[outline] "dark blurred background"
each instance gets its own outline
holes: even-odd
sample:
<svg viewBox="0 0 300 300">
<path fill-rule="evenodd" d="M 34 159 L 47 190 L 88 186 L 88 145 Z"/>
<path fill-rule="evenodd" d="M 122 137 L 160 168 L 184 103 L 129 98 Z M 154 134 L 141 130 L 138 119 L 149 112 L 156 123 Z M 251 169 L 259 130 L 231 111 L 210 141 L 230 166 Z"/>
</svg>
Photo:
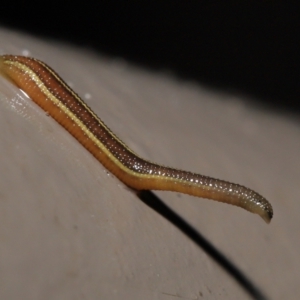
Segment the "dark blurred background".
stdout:
<svg viewBox="0 0 300 300">
<path fill-rule="evenodd" d="M 290 4 L 285 1 L 178 1 L 133 1 L 90 1 L 54 1 L 31 2 L 27 1 L 1 1 L 0 16 L 0 26 L 17 29 L 44 37 L 49 37 L 82 46 L 89 47 L 109 56 L 117 56 L 152 69 L 169 70 L 182 78 L 196 80 L 200 83 L 213 88 L 244 94 L 258 98 L 260 102 L 276 109 L 300 112 L 300 90 L 299 85 L 300 53 L 299 49 L 300 11 L 297 4 Z"/>
</svg>

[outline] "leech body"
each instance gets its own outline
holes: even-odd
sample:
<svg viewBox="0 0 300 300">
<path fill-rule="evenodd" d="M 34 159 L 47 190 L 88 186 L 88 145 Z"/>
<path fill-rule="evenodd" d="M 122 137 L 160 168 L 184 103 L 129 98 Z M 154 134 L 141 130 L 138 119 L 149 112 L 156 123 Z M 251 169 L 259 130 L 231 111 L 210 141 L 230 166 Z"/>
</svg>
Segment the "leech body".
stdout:
<svg viewBox="0 0 300 300">
<path fill-rule="evenodd" d="M 238 206 L 261 216 L 268 224 L 273 216 L 272 206 L 266 199 L 254 191 L 239 185 L 205 176 L 158 165 L 141 158 L 126 146 L 97 116 L 86 104 L 49 66 L 38 60 L 31 58 L 19 56 L 3 55 L 0 59 L 0 72 L 28 94 L 30 98 L 50 115 L 67 130 L 111 172 L 124 183 L 135 190 L 165 190 L 178 192 L 222 202 Z"/>
</svg>

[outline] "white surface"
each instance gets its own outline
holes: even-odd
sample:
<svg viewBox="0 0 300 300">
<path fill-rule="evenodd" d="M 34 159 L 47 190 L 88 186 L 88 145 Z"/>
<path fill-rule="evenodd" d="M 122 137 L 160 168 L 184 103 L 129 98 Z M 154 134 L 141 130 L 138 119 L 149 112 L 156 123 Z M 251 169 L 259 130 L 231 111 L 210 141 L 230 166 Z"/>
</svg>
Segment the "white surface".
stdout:
<svg viewBox="0 0 300 300">
<path fill-rule="evenodd" d="M 136 195 L 111 175 L 84 149 L 75 140 L 17 89 L 4 79 L 0 78 L 0 293 L 0 299 L 238 299 L 251 299 L 234 279 L 179 230 L 139 200 Z M 295 119 L 252 107 L 242 98 L 214 93 L 190 82 L 183 82 L 166 75 L 139 69 L 121 60 L 106 59 L 88 51 L 38 40 L 22 34 L 1 30 L 1 53 L 21 54 L 25 51 L 49 64 L 83 97 L 87 95 L 86 101 L 111 129 L 141 156 L 159 163 L 197 172 L 235 182 L 251 187 L 269 199 L 274 209 L 274 220 L 267 226 L 259 217 L 238 208 L 202 199 L 165 192 L 157 193 L 161 199 L 192 225 L 238 268 L 266 295 L 272 299 L 295 299 L 300 297 L 299 273 L 300 267 L 299 211 L 300 147 L 300 125 Z"/>
</svg>

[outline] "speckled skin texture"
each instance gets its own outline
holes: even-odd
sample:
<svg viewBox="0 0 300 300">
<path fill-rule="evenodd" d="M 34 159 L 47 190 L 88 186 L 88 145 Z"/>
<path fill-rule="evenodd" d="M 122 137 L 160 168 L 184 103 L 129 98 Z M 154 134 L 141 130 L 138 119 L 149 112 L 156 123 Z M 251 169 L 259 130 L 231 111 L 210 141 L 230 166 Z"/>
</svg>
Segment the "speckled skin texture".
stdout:
<svg viewBox="0 0 300 300">
<path fill-rule="evenodd" d="M 173 297 L 192 299 L 252 299 L 248 291 L 240 285 L 221 263 L 216 263 L 211 250 L 205 251 L 163 217 L 139 200 L 135 194 L 110 174 L 66 132 L 40 109 L 35 106 L 17 89 L 1 78 L 0 83 L 0 171 L 0 258 L 0 299 L 96 299 L 169 299 Z M 268 227 L 255 216 L 235 207 L 174 193 L 158 192 L 160 199 L 174 210 L 248 278 L 261 293 L 271 299 L 294 299 L 300 297 L 299 275 L 300 265 L 298 233 L 300 229 L 299 214 L 300 209 L 299 194 L 300 165 L 297 158 L 300 151 L 299 140 L 299 123 L 294 119 L 252 106 L 241 97 L 218 94 L 191 83 L 178 81 L 166 75 L 144 71 L 119 60 L 106 60 L 94 54 L 48 43 L 14 33 L 1 30 L 2 53 L 22 54 L 24 44 L 30 51 L 30 55 L 41 58 L 49 63 L 86 101 L 135 152 L 152 161 L 241 183 L 259 191 L 271 201 L 276 212 L 274 220 Z"/>
</svg>

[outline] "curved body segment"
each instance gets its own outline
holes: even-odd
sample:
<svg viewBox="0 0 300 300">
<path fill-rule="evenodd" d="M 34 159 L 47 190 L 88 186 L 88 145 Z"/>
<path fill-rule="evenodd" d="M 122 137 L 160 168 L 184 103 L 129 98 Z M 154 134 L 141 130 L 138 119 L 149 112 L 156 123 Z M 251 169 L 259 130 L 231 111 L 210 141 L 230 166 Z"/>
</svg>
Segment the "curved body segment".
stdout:
<svg viewBox="0 0 300 300">
<path fill-rule="evenodd" d="M 57 73 L 44 63 L 36 59 L 22 56 L 2 55 L 0 59 L 0 72 L 28 94 L 30 98 L 44 110 L 71 134 L 111 172 L 120 180 L 131 188 L 138 190 L 164 190 L 173 191 L 210 199 L 238 206 L 261 216 L 268 224 L 273 216 L 272 206 L 266 199 L 254 191 L 243 186 L 193 173 L 162 166 L 148 161 L 140 157 L 125 145 L 98 117 L 87 105 L 60 77 Z"/>
</svg>

